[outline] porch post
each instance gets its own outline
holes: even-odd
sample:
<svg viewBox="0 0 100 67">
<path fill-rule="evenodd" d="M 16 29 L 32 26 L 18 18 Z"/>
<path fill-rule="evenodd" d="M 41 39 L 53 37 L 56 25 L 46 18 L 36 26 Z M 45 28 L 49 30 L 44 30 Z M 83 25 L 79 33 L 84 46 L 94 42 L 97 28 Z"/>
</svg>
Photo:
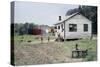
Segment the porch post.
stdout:
<svg viewBox="0 0 100 67">
<path fill-rule="evenodd" d="M 65 32 L 66 34 L 65 27 L 65 20 L 64 22 L 64 42 L 66 40 L 65 37 Z"/>
</svg>

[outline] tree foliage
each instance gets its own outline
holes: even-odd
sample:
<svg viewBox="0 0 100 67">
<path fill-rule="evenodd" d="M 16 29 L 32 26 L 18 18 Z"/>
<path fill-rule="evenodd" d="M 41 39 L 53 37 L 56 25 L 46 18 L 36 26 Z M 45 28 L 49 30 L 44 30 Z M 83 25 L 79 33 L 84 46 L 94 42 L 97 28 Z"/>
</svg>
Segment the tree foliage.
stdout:
<svg viewBox="0 0 100 67">
<path fill-rule="evenodd" d="M 71 9 L 67 11 L 66 15 L 70 15 L 79 11 L 78 8 L 74 8 L 76 9 Z"/>
<path fill-rule="evenodd" d="M 33 29 L 37 26 L 33 23 L 29 23 L 27 22 L 25 23 L 16 23 L 12 24 L 14 25 L 14 34 L 20 34 L 18 35 L 29 34 L 33 34 Z"/>
</svg>

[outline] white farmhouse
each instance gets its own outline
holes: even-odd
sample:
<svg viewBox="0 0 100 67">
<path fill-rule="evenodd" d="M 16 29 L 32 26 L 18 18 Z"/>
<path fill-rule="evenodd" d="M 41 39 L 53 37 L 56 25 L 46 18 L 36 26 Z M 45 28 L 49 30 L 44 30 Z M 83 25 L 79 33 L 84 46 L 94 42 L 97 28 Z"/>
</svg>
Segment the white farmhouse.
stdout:
<svg viewBox="0 0 100 67">
<path fill-rule="evenodd" d="M 91 37 L 92 28 L 91 25 L 92 27 L 92 22 L 84 16 L 82 15 L 78 12 L 71 15 L 65 17 L 67 18 L 63 19 L 62 19 L 60 15 L 59 18 L 59 22 L 55 24 L 55 36 L 58 37 L 59 36 L 63 38 L 64 39 L 76 39 L 88 37 Z"/>
</svg>

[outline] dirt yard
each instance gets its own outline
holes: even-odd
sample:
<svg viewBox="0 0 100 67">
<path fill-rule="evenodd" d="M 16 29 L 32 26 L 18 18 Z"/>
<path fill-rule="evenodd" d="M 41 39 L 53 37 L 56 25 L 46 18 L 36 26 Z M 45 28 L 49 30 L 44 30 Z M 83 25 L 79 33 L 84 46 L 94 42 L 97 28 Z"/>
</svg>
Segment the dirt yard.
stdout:
<svg viewBox="0 0 100 67">
<path fill-rule="evenodd" d="M 79 45 L 79 48 L 86 49 L 90 49 L 91 47 L 91 51 L 95 53 L 96 53 L 96 47 L 97 41 L 95 39 L 90 41 L 91 40 L 81 40 L 71 41 L 59 42 L 55 42 L 53 38 L 49 43 L 46 38 L 42 44 L 40 40 L 32 40 L 31 38 L 31 42 L 28 42 L 27 40 L 30 40 L 27 38 L 28 39 L 26 40 L 26 38 L 22 39 L 25 40 L 21 42 L 17 37 L 15 40 L 14 48 L 15 46 L 14 50 L 15 49 L 14 51 L 15 55 L 15 65 L 29 65 L 33 64 L 31 65 L 36 64 L 48 64 L 59 63 L 63 63 L 76 62 L 80 62 L 87 61 L 82 58 L 71 58 L 71 52 L 74 48 L 76 43 L 80 44 Z M 95 57 L 96 59 L 96 56 Z"/>
</svg>

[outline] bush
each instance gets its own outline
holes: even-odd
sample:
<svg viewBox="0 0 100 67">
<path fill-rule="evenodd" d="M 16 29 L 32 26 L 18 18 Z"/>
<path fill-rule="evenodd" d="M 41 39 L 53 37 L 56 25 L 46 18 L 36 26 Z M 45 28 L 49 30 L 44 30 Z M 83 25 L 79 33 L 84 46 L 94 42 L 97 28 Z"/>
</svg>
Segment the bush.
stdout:
<svg viewBox="0 0 100 67">
<path fill-rule="evenodd" d="M 33 35 L 41 35 L 42 34 L 42 30 L 40 29 L 33 29 Z"/>
</svg>

